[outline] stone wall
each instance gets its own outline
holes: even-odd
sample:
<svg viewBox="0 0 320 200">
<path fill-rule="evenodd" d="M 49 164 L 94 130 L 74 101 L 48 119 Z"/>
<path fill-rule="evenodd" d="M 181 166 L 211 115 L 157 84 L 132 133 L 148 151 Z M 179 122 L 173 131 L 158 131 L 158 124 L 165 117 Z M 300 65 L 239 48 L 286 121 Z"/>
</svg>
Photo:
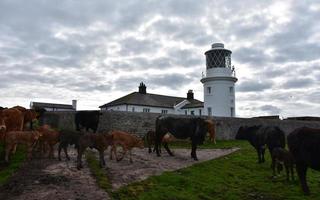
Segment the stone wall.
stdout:
<svg viewBox="0 0 320 200">
<path fill-rule="evenodd" d="M 155 130 L 155 121 L 159 114 L 155 113 L 147 113 L 112 111 L 103 111 L 99 121 L 98 132 L 113 130 L 121 130 L 129 132 L 137 135 L 142 136 L 149 130 Z M 213 117 L 216 122 L 216 130 L 218 139 L 234 139 L 236 133 L 240 126 L 246 126 L 261 125 L 275 125 L 280 127 L 287 134 L 297 128 L 305 126 L 315 128 L 320 128 L 320 121 L 309 121 L 287 120 L 268 119 L 246 118 L 235 118 Z M 74 118 L 75 112 L 69 111 L 71 112 L 49 112 L 44 115 L 43 122 L 59 129 L 75 129 Z M 177 115 L 169 115 L 171 116 L 180 117 Z M 185 115 L 181 115 L 181 117 L 186 117 Z"/>
</svg>

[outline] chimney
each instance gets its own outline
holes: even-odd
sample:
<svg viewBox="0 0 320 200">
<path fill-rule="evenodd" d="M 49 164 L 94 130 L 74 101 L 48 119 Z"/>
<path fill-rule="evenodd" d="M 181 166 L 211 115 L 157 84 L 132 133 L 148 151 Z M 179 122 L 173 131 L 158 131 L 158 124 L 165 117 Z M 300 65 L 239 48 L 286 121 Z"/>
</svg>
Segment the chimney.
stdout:
<svg viewBox="0 0 320 200">
<path fill-rule="evenodd" d="M 142 81 L 139 86 L 139 93 L 144 94 L 146 94 L 146 87 L 144 83 Z"/>
<path fill-rule="evenodd" d="M 72 100 L 72 106 L 74 110 L 77 110 L 77 100 Z"/>
<path fill-rule="evenodd" d="M 188 90 L 187 97 L 188 100 L 193 100 L 194 99 L 194 95 L 193 90 Z"/>
</svg>

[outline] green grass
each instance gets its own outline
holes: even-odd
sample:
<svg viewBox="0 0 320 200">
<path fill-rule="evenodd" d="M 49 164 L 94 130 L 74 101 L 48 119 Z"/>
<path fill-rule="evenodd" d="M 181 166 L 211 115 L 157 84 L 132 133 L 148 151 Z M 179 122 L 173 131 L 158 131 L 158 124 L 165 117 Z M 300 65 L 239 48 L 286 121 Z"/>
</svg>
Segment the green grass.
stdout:
<svg viewBox="0 0 320 200">
<path fill-rule="evenodd" d="M 13 155 L 10 157 L 10 161 L 9 164 L 5 164 L 4 161 L 4 152 L 3 145 L 0 144 L 0 153 L 1 157 L 0 164 L 0 185 L 1 185 L 5 184 L 8 180 L 20 167 L 24 161 L 26 157 L 25 149 L 26 148 L 21 145 L 18 145 L 17 152 Z"/>
<path fill-rule="evenodd" d="M 91 172 L 95 178 L 99 187 L 103 189 L 110 194 L 112 191 L 111 192 L 112 187 L 110 182 L 107 176 L 105 169 L 101 168 L 100 169 L 99 162 L 92 151 L 86 151 L 86 160 L 90 169 Z"/>
<path fill-rule="evenodd" d="M 252 147 L 246 141 L 217 141 L 216 146 L 206 142 L 203 147 L 210 148 L 229 148 L 235 146 L 241 147 L 240 151 L 221 158 L 197 164 L 190 167 L 172 172 L 166 172 L 159 176 L 153 176 L 144 181 L 134 183 L 121 188 L 117 191 L 112 193 L 113 199 L 138 199 L 145 200 L 149 199 L 166 200 L 194 200 L 219 199 L 223 200 L 230 199 L 251 200 L 258 199 L 271 200 L 290 199 L 294 200 L 313 199 L 320 199 L 320 173 L 309 169 L 308 172 L 308 182 L 312 194 L 308 197 L 305 197 L 302 192 L 296 175 L 296 181 L 292 182 L 286 182 L 284 172 L 281 177 L 277 177 L 274 181 L 271 177 L 272 173 L 269 152 L 266 152 L 266 163 L 258 164 L 256 153 Z M 173 147 L 185 147 L 184 143 L 174 143 Z"/>
</svg>

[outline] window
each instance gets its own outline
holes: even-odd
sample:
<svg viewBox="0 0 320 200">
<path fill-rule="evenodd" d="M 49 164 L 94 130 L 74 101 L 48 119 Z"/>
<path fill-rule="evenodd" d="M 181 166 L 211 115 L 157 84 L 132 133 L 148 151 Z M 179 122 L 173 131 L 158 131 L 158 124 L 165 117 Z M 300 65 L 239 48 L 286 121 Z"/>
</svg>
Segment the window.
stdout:
<svg viewBox="0 0 320 200">
<path fill-rule="evenodd" d="M 234 108 L 232 107 L 230 108 L 231 116 L 232 118 L 234 115 Z"/>
<path fill-rule="evenodd" d="M 168 110 L 161 110 L 162 115 L 163 114 L 167 114 L 168 112 Z"/>
<path fill-rule="evenodd" d="M 207 93 L 210 94 L 211 94 L 211 87 L 207 87 Z"/>
<path fill-rule="evenodd" d="M 132 112 L 135 112 L 135 107 L 132 107 Z"/>
<path fill-rule="evenodd" d="M 189 113 L 192 115 L 194 115 L 194 111 L 193 110 Z"/>
<path fill-rule="evenodd" d="M 150 112 L 150 109 L 148 108 L 143 108 L 143 112 Z"/>
<path fill-rule="evenodd" d="M 233 87 L 229 87 L 229 91 L 231 95 L 232 93 L 233 95 L 234 89 Z"/>
<path fill-rule="evenodd" d="M 185 110 L 185 115 L 187 115 L 187 110 Z"/>
<path fill-rule="evenodd" d="M 210 107 L 207 108 L 208 112 L 208 116 L 212 116 L 212 108 Z"/>
<path fill-rule="evenodd" d="M 202 114 L 202 110 L 200 108 L 199 110 L 199 116 L 203 115 Z"/>
</svg>

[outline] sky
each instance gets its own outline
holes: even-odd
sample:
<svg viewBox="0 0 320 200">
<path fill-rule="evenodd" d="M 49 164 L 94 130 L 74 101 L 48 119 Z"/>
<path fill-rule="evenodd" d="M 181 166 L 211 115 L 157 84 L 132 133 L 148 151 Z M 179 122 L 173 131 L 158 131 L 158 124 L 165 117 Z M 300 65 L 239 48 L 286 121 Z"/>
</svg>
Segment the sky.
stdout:
<svg viewBox="0 0 320 200">
<path fill-rule="evenodd" d="M 278 115 L 282 117 L 303 116 L 320 116 L 320 21 L 320 2 L 316 0 L 267 0 L 263 1 L 251 0 L 234 1 L 230 0 L 146 0 L 142 1 L 132 0 L 119 1 L 99 0 L 37 0 L 20 1 L 12 0 L 0 0 L 0 106 L 7 107 L 18 105 L 29 107 L 30 101 L 70 104 L 72 99 L 78 99 L 78 109 L 97 109 L 101 105 L 138 90 L 139 83 L 143 81 L 146 85 L 148 93 L 185 97 L 188 89 L 193 89 L 195 98 L 203 101 L 203 86 L 200 81 L 202 72 L 205 72 L 205 59 L 204 52 L 210 49 L 212 43 L 219 42 L 224 43 L 226 48 L 232 50 L 232 63 L 235 67 L 238 80 L 236 84 L 236 115 L 240 117 L 248 117 L 266 115 Z"/>
</svg>

